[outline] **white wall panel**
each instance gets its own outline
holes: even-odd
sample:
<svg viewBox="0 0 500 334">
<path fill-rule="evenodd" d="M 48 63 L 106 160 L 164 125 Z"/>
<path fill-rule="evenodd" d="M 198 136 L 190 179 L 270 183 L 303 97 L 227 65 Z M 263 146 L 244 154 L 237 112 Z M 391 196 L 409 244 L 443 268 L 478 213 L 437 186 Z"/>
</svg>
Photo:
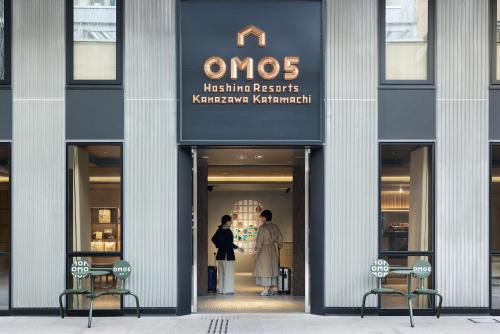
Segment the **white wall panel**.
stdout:
<svg viewBox="0 0 500 334">
<path fill-rule="evenodd" d="M 325 48 L 327 53 L 326 60 L 326 109 L 327 119 L 325 161 L 325 307 L 359 307 L 363 290 L 368 290 L 373 286 L 369 273 L 369 265 L 377 256 L 377 177 L 378 173 L 377 118 L 377 2 L 369 0 L 329 0 L 326 7 L 326 27 Z M 367 305 L 374 306 L 376 302 L 375 298 L 369 300 Z"/>
<path fill-rule="evenodd" d="M 438 0 L 437 5 L 437 127 L 436 173 L 436 269 L 437 275 L 436 286 L 444 295 L 444 307 L 488 307 L 488 301 L 488 57 L 488 0 Z"/>
<path fill-rule="evenodd" d="M 177 243 L 177 193 L 176 92 L 175 33 L 175 1 L 154 0 L 126 1 L 125 54 L 125 133 L 124 156 L 124 243 L 125 257 L 135 269 L 130 279 L 130 287 L 141 297 L 141 307 L 176 307 Z M 132 301 L 126 301 L 127 305 L 132 306 Z"/>
<path fill-rule="evenodd" d="M 14 308 L 44 308 L 57 306 L 57 296 L 65 287 L 65 221 L 64 196 L 65 192 L 64 105 L 65 64 L 64 37 L 64 0 L 15 0 L 13 4 L 13 79 L 12 212 L 12 303 Z"/>
</svg>

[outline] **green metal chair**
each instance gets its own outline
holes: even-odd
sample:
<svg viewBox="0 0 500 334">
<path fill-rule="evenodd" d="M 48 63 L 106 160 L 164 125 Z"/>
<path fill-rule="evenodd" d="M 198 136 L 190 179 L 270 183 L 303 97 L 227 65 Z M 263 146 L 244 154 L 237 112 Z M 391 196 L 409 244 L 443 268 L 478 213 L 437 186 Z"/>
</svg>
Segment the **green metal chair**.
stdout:
<svg viewBox="0 0 500 334">
<path fill-rule="evenodd" d="M 394 289 L 390 288 L 382 288 L 382 279 L 386 277 L 390 273 L 390 268 L 389 263 L 383 259 L 379 259 L 372 263 L 371 267 L 371 274 L 376 277 L 377 281 L 377 287 L 372 289 L 368 292 L 364 294 L 362 302 L 361 311 L 361 318 L 365 317 L 364 316 L 364 312 L 366 299 L 371 294 L 377 295 L 388 294 L 397 294 L 407 297 L 404 293 Z"/>
<path fill-rule="evenodd" d="M 419 285 L 417 289 L 412 290 L 412 294 L 417 296 L 420 295 L 425 295 L 429 297 L 434 296 L 439 297 L 439 303 L 437 309 L 437 318 L 439 318 L 442 304 L 443 297 L 437 290 L 425 288 L 424 284 L 424 280 L 431 275 L 432 271 L 432 267 L 431 267 L 430 263 L 424 260 L 417 260 L 413 266 L 412 271 L 414 276 L 419 279 Z"/>
<path fill-rule="evenodd" d="M 89 295 L 90 291 L 82 287 L 82 280 L 89 276 L 90 270 L 90 266 L 86 261 L 82 260 L 76 260 L 71 266 L 71 273 L 73 277 L 77 280 L 77 287 L 74 289 L 67 289 L 62 292 L 59 296 L 59 302 L 60 312 L 61 318 L 64 318 L 63 297 L 67 295 Z"/>
<path fill-rule="evenodd" d="M 125 281 L 130 275 L 132 270 L 130 264 L 124 260 L 120 260 L 115 262 L 112 269 L 114 277 L 116 278 L 116 284 L 114 288 L 94 295 L 90 297 L 90 303 L 88 324 L 88 328 L 91 328 L 92 320 L 93 307 L 93 303 L 94 299 L 107 295 L 116 296 L 123 296 L 130 295 L 134 297 L 136 302 L 137 316 L 140 319 L 140 310 L 139 301 L 138 297 L 134 294 L 129 289 L 125 289 Z"/>
</svg>

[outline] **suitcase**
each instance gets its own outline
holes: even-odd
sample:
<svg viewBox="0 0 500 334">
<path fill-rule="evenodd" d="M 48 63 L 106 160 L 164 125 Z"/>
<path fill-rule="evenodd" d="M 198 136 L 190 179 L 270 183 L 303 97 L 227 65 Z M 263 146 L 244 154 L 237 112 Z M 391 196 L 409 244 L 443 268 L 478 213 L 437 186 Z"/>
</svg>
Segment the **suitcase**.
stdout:
<svg viewBox="0 0 500 334">
<path fill-rule="evenodd" d="M 283 295 L 288 295 L 290 294 L 291 286 L 291 273 L 292 269 L 288 267 L 280 267 L 279 271 L 278 286 L 278 294 Z"/>
<path fill-rule="evenodd" d="M 217 293 L 217 267 L 215 266 L 208 266 L 208 290 L 209 294 L 210 292 Z"/>
</svg>

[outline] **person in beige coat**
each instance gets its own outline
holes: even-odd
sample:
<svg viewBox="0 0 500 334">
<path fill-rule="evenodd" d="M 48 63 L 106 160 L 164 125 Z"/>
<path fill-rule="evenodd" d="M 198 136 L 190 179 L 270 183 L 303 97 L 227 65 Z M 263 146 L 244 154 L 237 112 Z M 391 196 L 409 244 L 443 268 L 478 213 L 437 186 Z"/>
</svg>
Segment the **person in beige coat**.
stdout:
<svg viewBox="0 0 500 334">
<path fill-rule="evenodd" d="M 267 296 L 275 294 L 271 287 L 278 287 L 279 268 L 278 249 L 283 248 L 283 236 L 277 225 L 272 222 L 272 213 L 268 210 L 263 210 L 260 216 L 264 223 L 258 229 L 255 247 L 255 258 L 253 272 L 253 276 L 256 277 L 256 284 L 264 288 L 260 295 Z"/>
</svg>

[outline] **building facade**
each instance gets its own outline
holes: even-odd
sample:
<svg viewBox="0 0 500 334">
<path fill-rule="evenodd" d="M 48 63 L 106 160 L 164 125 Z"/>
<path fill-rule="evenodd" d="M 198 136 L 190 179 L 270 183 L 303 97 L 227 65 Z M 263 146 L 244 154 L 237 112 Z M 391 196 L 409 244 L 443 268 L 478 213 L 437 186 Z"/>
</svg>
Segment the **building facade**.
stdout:
<svg viewBox="0 0 500 334">
<path fill-rule="evenodd" d="M 497 51 L 500 40 L 496 0 L 352 0 L 254 1 L 134 0 L 0 0 L 0 171 L 1 209 L 0 240 L 0 309 L 9 314 L 57 312 L 59 292 L 72 284 L 68 269 L 74 258 L 95 257 L 101 266 L 123 257 L 135 268 L 128 285 L 140 296 L 144 312 L 187 314 L 193 310 L 192 211 L 194 200 L 192 151 L 211 147 L 294 147 L 309 151 L 306 205 L 310 235 L 307 243 L 306 310 L 316 314 L 354 313 L 359 310 L 363 293 L 374 285 L 368 267 L 379 256 L 395 264 L 410 265 L 416 259 L 427 259 L 435 269 L 427 284 L 444 294 L 444 311 L 494 313 L 500 310 L 500 205 L 498 184 L 500 173 L 500 74 Z M 252 80 L 274 80 L 276 68 L 287 83 L 307 77 L 297 85 L 308 92 L 299 107 L 289 105 L 290 99 L 264 106 L 254 103 L 248 120 L 244 112 L 218 102 L 194 105 L 191 89 L 202 82 L 233 73 L 230 53 L 236 50 L 237 31 L 253 23 L 267 34 L 262 49 L 259 30 L 250 31 L 254 69 Z M 371 310 L 382 313 L 402 309 L 384 298 L 369 300 Z M 310 20 L 297 18 L 295 36 L 279 26 L 299 12 Z M 196 54 L 208 59 L 220 51 L 227 64 L 218 62 L 196 65 Z M 235 120 L 219 119 L 213 105 L 236 111 Z M 235 73 L 248 80 L 249 64 L 235 63 Z M 205 43 L 218 34 L 233 44 Z M 127 300 L 109 308 L 120 311 L 134 306 Z M 435 303 L 422 301 L 418 307 L 432 314 Z M 266 9 L 260 25 L 252 21 L 260 7 Z M 73 299 L 67 307 L 76 310 L 86 307 Z M 260 65 L 258 60 L 275 52 L 276 58 Z M 298 66 L 298 78 L 294 77 L 293 64 Z M 284 56 L 301 56 L 297 62 Z M 251 124 L 252 131 L 238 124 Z M 242 61 L 245 53 L 234 53 Z"/>
</svg>

